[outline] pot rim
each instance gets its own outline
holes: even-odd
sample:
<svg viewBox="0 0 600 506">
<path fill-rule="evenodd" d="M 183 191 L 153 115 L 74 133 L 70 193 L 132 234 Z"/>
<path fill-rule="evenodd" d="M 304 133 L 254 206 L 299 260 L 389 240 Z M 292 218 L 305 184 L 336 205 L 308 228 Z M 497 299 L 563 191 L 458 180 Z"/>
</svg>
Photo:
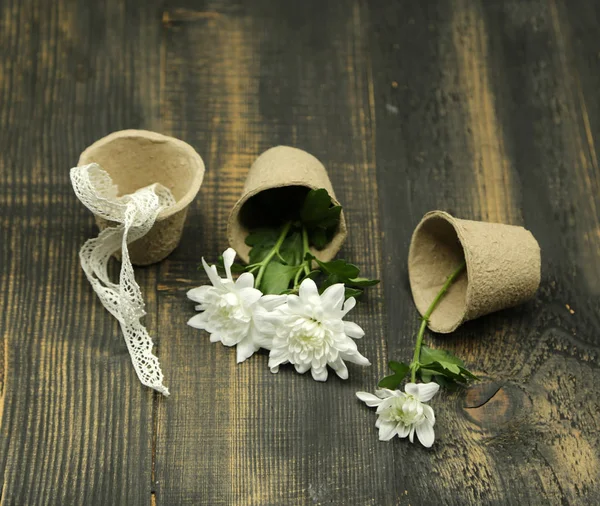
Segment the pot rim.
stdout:
<svg viewBox="0 0 600 506">
<path fill-rule="evenodd" d="M 195 172 L 188 189 L 184 195 L 176 201 L 175 205 L 162 210 L 157 217 L 156 221 L 161 221 L 170 217 L 186 208 L 194 200 L 200 189 L 203 181 L 205 170 L 205 166 L 202 158 L 191 145 L 179 139 L 156 132 L 146 130 L 130 129 L 113 132 L 89 145 L 80 155 L 78 165 L 86 163 L 92 163 L 93 160 L 82 162 L 89 155 L 91 151 L 101 148 L 117 139 L 132 139 L 139 138 L 148 140 L 152 142 L 163 142 L 172 144 L 180 148 L 186 152 L 195 167 Z"/>
</svg>

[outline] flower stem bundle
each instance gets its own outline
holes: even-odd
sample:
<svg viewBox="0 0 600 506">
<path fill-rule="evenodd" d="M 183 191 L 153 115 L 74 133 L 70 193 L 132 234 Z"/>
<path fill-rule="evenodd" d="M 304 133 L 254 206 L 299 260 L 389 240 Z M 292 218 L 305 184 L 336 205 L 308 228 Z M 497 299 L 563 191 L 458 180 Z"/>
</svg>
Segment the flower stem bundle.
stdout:
<svg viewBox="0 0 600 506">
<path fill-rule="evenodd" d="M 301 283 L 307 278 L 320 280 L 320 292 L 337 283 L 344 283 L 346 298 L 361 295 L 364 288 L 378 284 L 378 280 L 359 277 L 359 267 L 340 259 L 325 262 L 318 259 L 313 252 L 322 250 L 334 236 L 339 225 L 342 206 L 334 204 L 326 189 L 309 190 L 299 211 L 283 224 L 270 227 L 261 227 L 251 231 L 245 241 L 250 248 L 248 266 L 237 264 L 233 267 L 234 272 L 249 272 L 256 275 L 255 287 L 267 294 L 297 294 Z"/>
<path fill-rule="evenodd" d="M 269 366 L 272 372 L 277 373 L 281 364 L 291 363 L 300 374 L 309 370 L 316 381 L 326 381 L 330 366 L 342 380 L 348 377 L 347 361 L 366 366 L 371 364 L 358 350 L 354 340 L 362 337 L 364 332 L 357 324 L 342 320 L 356 304 L 355 297 L 362 294 L 363 288 L 377 284 L 378 280 L 360 277 L 358 267 L 343 260 L 322 261 L 317 258 L 318 252 L 327 246 L 339 228 L 342 208 L 332 200 L 326 189 L 306 189 L 302 205 L 297 209 L 286 209 L 284 223 L 277 223 L 278 216 L 273 216 L 273 225 L 258 227 L 248 233 L 245 242 L 250 247 L 248 266 L 234 263 L 236 252 L 230 247 L 218 261 L 226 278 L 221 277 L 216 265 L 210 266 L 203 260 L 202 264 L 212 284 L 189 290 L 188 297 L 200 304 L 196 308 L 203 312 L 190 319 L 189 325 L 208 331 L 212 342 L 221 342 L 227 346 L 236 346 L 238 363 L 244 361 L 260 348 L 269 349 Z M 240 274 L 237 280 L 233 280 L 233 273 Z"/>
</svg>

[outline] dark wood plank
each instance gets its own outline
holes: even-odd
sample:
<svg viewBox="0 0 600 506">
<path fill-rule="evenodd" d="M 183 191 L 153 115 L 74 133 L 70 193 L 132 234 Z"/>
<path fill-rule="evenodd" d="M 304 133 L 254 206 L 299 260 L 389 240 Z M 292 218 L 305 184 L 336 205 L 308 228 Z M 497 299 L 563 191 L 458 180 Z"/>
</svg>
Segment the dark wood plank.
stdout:
<svg viewBox="0 0 600 506">
<path fill-rule="evenodd" d="M 375 365 L 365 370 L 353 366 L 347 383 L 332 377 L 324 385 L 284 368 L 277 376 L 268 372 L 266 355 L 256 356 L 237 367 L 233 350 L 209 343 L 207 335 L 184 325 L 193 313 L 193 303 L 185 299 L 185 289 L 207 282 L 205 275 L 194 268 L 202 255 L 213 260 L 226 246 L 225 226 L 228 213 L 239 195 L 245 174 L 254 159 L 264 150 L 280 143 L 301 147 L 318 156 L 329 169 L 338 196 L 345 206 L 351 229 L 343 254 L 359 263 L 371 275 L 379 276 L 379 224 L 373 138 L 373 101 L 365 11 L 359 2 L 330 3 L 310 2 L 284 4 L 269 1 L 253 2 L 251 7 L 240 3 L 211 1 L 167 11 L 164 112 L 173 133 L 191 142 L 207 160 L 207 179 L 192 212 L 181 248 L 160 267 L 159 327 L 171 337 L 161 345 L 161 361 L 171 377 L 172 399 L 159 401 L 156 466 L 157 504 L 395 504 L 396 488 L 393 447 L 380 444 L 375 437 L 373 416 L 355 399 L 354 392 L 373 384 L 382 373 L 385 356 L 381 288 L 374 289 L 353 316 L 368 333 L 359 346 Z"/>
<path fill-rule="evenodd" d="M 0 503 L 15 504 L 592 504 L 600 502 L 598 414 L 600 336 L 600 178 L 596 142 L 600 127 L 599 5 L 591 0 L 384 2 L 171 1 L 167 2 L 57 2 L 5 0 L 0 7 L 0 370 Z M 328 168 L 352 229 L 342 254 L 382 280 L 353 315 L 368 333 L 359 346 L 374 364 L 368 369 L 351 368 L 351 380 L 318 384 L 287 369 L 271 376 L 264 353 L 237 367 L 234 351 L 209 343 L 207 336 L 184 325 L 194 310 L 184 291 L 207 280 L 195 267 L 202 255 L 213 260 L 225 247 L 226 216 L 240 193 L 247 168 L 262 151 L 279 143 L 302 147 L 319 157 Z M 430 452 L 402 441 L 378 443 L 372 414 L 353 397 L 356 390 L 371 389 L 384 373 L 387 357 L 408 358 L 418 323 L 408 287 L 405 261 L 411 232 L 425 211 L 442 208 L 462 217 L 526 225 L 537 236 L 543 251 L 543 285 L 532 303 L 471 322 L 451 336 L 429 336 L 430 341 L 462 356 L 484 380 L 466 391 L 438 396 L 434 403 L 438 417 L 436 445 Z M 84 147 L 111 131 L 133 127 L 153 129 L 188 140 L 203 155 L 208 169 L 205 185 L 193 206 L 182 244 L 165 263 L 136 271 L 148 305 L 147 325 L 154 336 L 172 397 L 166 400 L 139 386 L 118 327 L 96 299 L 79 268 L 77 249 L 95 230 L 91 216 L 73 196 L 66 173 Z"/>
<path fill-rule="evenodd" d="M 151 492 L 152 422 L 152 393 L 140 387 L 116 321 L 101 307 L 80 269 L 77 253 L 84 240 L 96 234 L 91 214 L 75 199 L 67 173 L 84 147 L 111 131 L 129 127 L 157 127 L 160 26 L 158 11 L 148 4 L 130 5 L 117 1 L 94 3 L 85 2 L 7 1 L 2 3 L 0 18 L 0 215 L 0 331 L 4 380 L 1 395 L 0 473 L 2 504 L 132 504 L 149 504 Z M 156 332 L 156 269 L 147 269 L 138 277 L 148 302 L 150 330 Z"/>
<path fill-rule="evenodd" d="M 529 304 L 471 322 L 451 336 L 430 336 L 431 342 L 461 355 L 483 378 L 482 383 L 457 394 L 444 394 L 433 403 L 438 413 L 437 441 L 432 453 L 406 445 L 397 445 L 399 471 L 412 503 L 462 504 L 587 504 L 599 501 L 598 451 L 600 444 L 597 421 L 599 329 L 598 312 L 598 175 L 594 139 L 597 135 L 597 96 L 598 60 L 588 54 L 597 46 L 597 11 L 592 2 L 482 2 L 475 0 L 458 0 L 425 5 L 398 3 L 371 9 L 375 81 L 378 173 L 381 199 L 386 300 L 407 300 L 398 311 L 387 311 L 388 327 L 398 331 L 388 344 L 391 356 L 408 357 L 417 323 L 409 291 L 404 260 L 413 228 L 426 210 L 447 209 L 460 217 L 521 224 L 531 229 L 542 247 L 543 281 L 537 298 Z"/>
</svg>

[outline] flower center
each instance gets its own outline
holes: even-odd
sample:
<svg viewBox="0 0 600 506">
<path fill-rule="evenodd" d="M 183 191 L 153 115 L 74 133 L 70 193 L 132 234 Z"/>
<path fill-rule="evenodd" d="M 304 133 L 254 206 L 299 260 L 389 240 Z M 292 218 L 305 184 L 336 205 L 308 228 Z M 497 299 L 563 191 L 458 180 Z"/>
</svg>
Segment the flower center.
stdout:
<svg viewBox="0 0 600 506">
<path fill-rule="evenodd" d="M 312 348 L 322 346 L 324 340 L 327 332 L 320 322 L 309 318 L 305 318 L 295 324 L 289 333 L 290 342 L 294 342 L 304 347 L 310 347 Z"/>
<path fill-rule="evenodd" d="M 233 320 L 241 321 L 245 322 L 249 321 L 249 317 L 243 305 L 236 294 L 228 294 L 227 296 L 221 297 L 215 309 L 216 316 L 224 321 Z"/>
<path fill-rule="evenodd" d="M 333 335 L 331 331 L 327 326 L 315 319 L 306 317 L 299 317 L 289 322 L 285 331 L 285 339 L 291 363 L 297 364 L 302 363 L 325 362 L 336 359 L 337 355 L 333 341 Z"/>
<path fill-rule="evenodd" d="M 389 417 L 394 421 L 401 422 L 405 425 L 417 424 L 423 420 L 424 416 L 421 402 L 413 396 L 409 394 L 407 394 L 405 399 L 396 399 L 389 412 Z"/>
</svg>

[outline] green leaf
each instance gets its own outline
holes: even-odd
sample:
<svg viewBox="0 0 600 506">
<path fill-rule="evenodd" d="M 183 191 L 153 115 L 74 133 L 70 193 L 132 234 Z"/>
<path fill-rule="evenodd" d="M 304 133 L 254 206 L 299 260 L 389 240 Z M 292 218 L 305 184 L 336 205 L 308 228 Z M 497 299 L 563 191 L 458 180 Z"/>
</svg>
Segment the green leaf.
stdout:
<svg viewBox="0 0 600 506">
<path fill-rule="evenodd" d="M 326 190 L 324 188 L 309 191 L 305 198 L 303 206 L 300 213 L 301 224 L 307 231 L 309 243 L 319 250 L 324 248 L 332 239 L 339 225 L 342 209 L 340 205 L 334 205 L 330 196 Z"/>
<path fill-rule="evenodd" d="M 316 249 L 321 250 L 326 247 L 329 241 L 328 235 L 326 230 L 320 227 L 308 231 L 309 243 L 313 245 Z"/>
<path fill-rule="evenodd" d="M 324 218 L 320 221 L 319 226 L 323 228 L 328 229 L 338 226 L 341 216 L 342 206 L 338 205 L 334 205 L 328 209 Z"/>
<path fill-rule="evenodd" d="M 377 285 L 380 281 L 381 280 L 374 279 L 370 279 L 362 277 L 355 277 L 357 278 L 349 279 L 347 282 L 348 285 L 355 287 L 368 287 Z"/>
<path fill-rule="evenodd" d="M 435 362 L 438 362 L 453 372 L 458 373 L 460 367 L 464 367 L 464 363 L 457 357 L 451 353 L 445 350 L 428 348 L 430 347 L 423 345 L 421 351 L 419 362 L 424 365 Z"/>
<path fill-rule="evenodd" d="M 341 259 L 337 259 L 332 261 L 326 262 L 322 262 L 317 259 L 315 259 L 318 264 L 326 273 L 331 275 L 335 275 L 339 277 L 341 282 L 345 282 L 346 281 L 357 277 L 359 273 L 358 267 Z"/>
<path fill-rule="evenodd" d="M 395 373 L 389 376 L 384 377 L 377 385 L 382 388 L 387 388 L 392 390 L 397 389 L 406 376 L 410 372 L 410 367 L 406 364 L 401 362 L 391 361 L 388 364 L 389 368 Z"/>
<path fill-rule="evenodd" d="M 421 351 L 420 362 L 423 367 L 421 370 L 426 370 L 427 374 L 434 375 L 434 378 L 442 377 L 450 381 L 460 383 L 466 383 L 469 379 L 478 380 L 479 378 L 466 369 L 462 360 L 446 350 L 432 349 L 426 346 L 422 346 Z M 443 382 L 435 380 L 442 385 Z"/>
<path fill-rule="evenodd" d="M 426 365 L 426 370 L 430 371 L 432 375 L 442 375 L 454 379 L 459 379 L 459 374 L 453 372 L 447 369 L 441 364 L 438 362 L 433 362 Z"/>
<path fill-rule="evenodd" d="M 461 373 L 461 375 L 466 377 L 470 379 L 477 380 L 477 381 L 481 379 L 466 369 L 461 367 L 460 369 Z"/>
<path fill-rule="evenodd" d="M 388 388 L 386 389 L 394 390 L 398 388 L 402 381 L 401 379 L 399 380 L 397 376 L 395 374 L 393 375 L 387 376 L 383 378 L 379 381 L 378 386 L 382 388 Z"/>
<path fill-rule="evenodd" d="M 434 381 L 440 385 L 440 386 L 449 390 L 456 390 L 458 386 L 457 382 L 450 379 L 444 376 L 439 375 L 435 375 L 433 378 L 433 382 Z"/>
<path fill-rule="evenodd" d="M 300 233 L 296 231 L 294 231 L 284 240 L 280 248 L 280 252 L 281 256 L 288 265 L 295 266 L 301 264 L 303 259 L 303 250 L 302 237 Z"/>
<path fill-rule="evenodd" d="M 419 369 L 418 371 L 418 375 L 419 375 L 422 381 L 422 382 L 427 383 L 431 382 L 432 380 L 433 375 L 428 371 L 423 369 Z"/>
<path fill-rule="evenodd" d="M 254 230 L 246 237 L 245 241 L 247 245 L 251 246 L 251 249 L 249 253 L 249 263 L 252 264 L 259 263 L 264 260 L 277 242 L 282 231 L 280 228 L 260 228 L 255 230 Z"/>
<path fill-rule="evenodd" d="M 313 270 L 301 278 L 303 280 L 308 278 L 313 279 L 313 280 L 317 278 L 320 273 L 320 271 L 318 270 Z"/>
<path fill-rule="evenodd" d="M 388 367 L 397 374 L 401 374 L 404 377 L 409 372 L 410 368 L 408 365 L 402 362 L 393 361 L 389 361 L 388 363 Z"/>
<path fill-rule="evenodd" d="M 289 285 L 298 271 L 298 267 L 285 265 L 277 261 L 271 260 L 265 269 L 260 288 L 264 294 L 280 294 L 289 289 Z"/>
<path fill-rule="evenodd" d="M 345 299 L 347 299 L 351 297 L 355 297 L 355 298 L 363 294 L 363 290 L 352 288 L 345 287 Z"/>
<path fill-rule="evenodd" d="M 425 369 L 426 373 L 431 375 L 435 378 L 443 377 L 452 382 L 461 383 L 466 383 L 470 379 L 478 379 L 477 377 L 465 369 L 464 368 L 460 368 L 459 372 L 456 373 L 451 370 L 446 368 L 438 362 L 434 362 L 427 365 Z M 437 382 L 441 384 L 441 382 L 436 379 Z"/>
<path fill-rule="evenodd" d="M 255 246 L 250 249 L 249 254 L 249 264 L 254 264 L 259 263 L 266 258 L 270 251 L 272 246 L 269 247 Z"/>
<path fill-rule="evenodd" d="M 266 247 L 267 246 L 272 247 L 277 241 L 281 232 L 281 231 L 276 228 L 259 228 L 261 229 L 256 229 L 250 232 L 246 238 L 245 243 L 249 246 L 253 247 L 256 246 Z"/>
<path fill-rule="evenodd" d="M 324 292 L 327 288 L 333 285 L 341 282 L 341 281 L 338 276 L 334 275 L 329 275 L 324 279 L 319 288 L 320 293 Z"/>
<path fill-rule="evenodd" d="M 318 225 L 323 220 L 327 218 L 328 211 L 331 205 L 331 199 L 326 189 L 319 189 L 309 191 L 305 198 L 303 206 L 300 213 L 300 217 L 303 224 L 309 227 Z"/>
</svg>

